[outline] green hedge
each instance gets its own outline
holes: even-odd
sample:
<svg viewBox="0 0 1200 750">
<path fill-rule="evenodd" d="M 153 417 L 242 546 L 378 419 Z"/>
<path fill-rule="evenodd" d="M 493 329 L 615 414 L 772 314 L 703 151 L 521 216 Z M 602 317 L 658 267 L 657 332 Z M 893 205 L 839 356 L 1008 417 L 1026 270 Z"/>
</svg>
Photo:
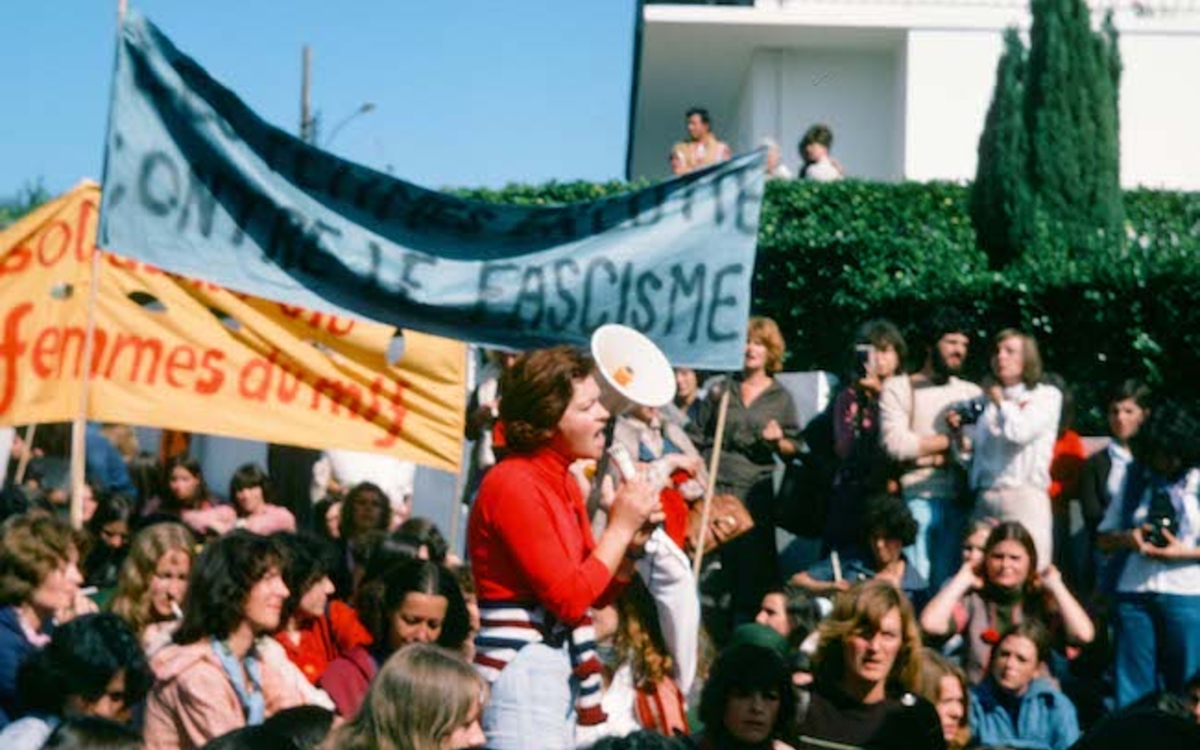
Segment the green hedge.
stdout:
<svg viewBox="0 0 1200 750">
<path fill-rule="evenodd" d="M 1122 378 L 1138 377 L 1179 398 L 1196 403 L 1200 371 L 1200 193 L 1136 190 L 1125 193 L 1125 237 L 1098 236 L 1086 259 L 1070 253 L 1061 239 L 1044 230 L 1022 260 L 1002 272 L 988 271 L 986 258 L 978 248 L 967 210 L 968 187 L 950 182 L 881 184 L 847 179 L 836 183 L 769 182 L 762 212 L 754 290 L 754 311 L 777 319 L 789 343 L 788 369 L 840 369 L 858 323 L 880 315 L 897 322 L 914 343 L 920 321 L 935 307 L 952 303 L 972 315 L 978 339 L 968 368 L 977 376 L 987 368 L 985 340 L 1003 327 L 1016 326 L 1037 335 L 1048 368 L 1063 375 L 1076 389 L 1082 430 L 1103 433 L 1103 394 Z M 599 198 L 628 190 L 626 183 L 576 183 L 457 191 L 464 196 L 492 202 L 551 204 Z"/>
</svg>

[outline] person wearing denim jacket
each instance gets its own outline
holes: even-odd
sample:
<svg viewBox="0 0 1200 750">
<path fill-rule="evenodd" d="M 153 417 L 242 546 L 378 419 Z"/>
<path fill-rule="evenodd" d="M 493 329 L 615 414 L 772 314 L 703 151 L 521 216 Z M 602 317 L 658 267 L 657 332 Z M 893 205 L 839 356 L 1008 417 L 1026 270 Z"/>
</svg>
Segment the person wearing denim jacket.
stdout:
<svg viewBox="0 0 1200 750">
<path fill-rule="evenodd" d="M 1047 679 L 1037 676 L 1045 671 L 1045 660 L 1049 652 L 1049 642 L 1046 628 L 1034 619 L 1012 627 L 1002 637 L 993 652 L 988 678 L 971 689 L 970 722 L 973 738 L 983 747 L 1000 746 L 1032 750 L 1066 750 L 1081 736 L 1076 711 L 1070 700 Z"/>
</svg>

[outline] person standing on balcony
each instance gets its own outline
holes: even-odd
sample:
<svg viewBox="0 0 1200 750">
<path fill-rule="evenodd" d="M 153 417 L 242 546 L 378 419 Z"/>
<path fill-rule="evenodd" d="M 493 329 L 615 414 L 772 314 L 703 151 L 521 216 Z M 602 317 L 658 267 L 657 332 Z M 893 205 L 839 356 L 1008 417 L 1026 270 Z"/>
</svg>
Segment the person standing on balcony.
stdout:
<svg viewBox="0 0 1200 750">
<path fill-rule="evenodd" d="M 675 144 L 671 152 L 670 159 L 672 170 L 675 175 L 681 175 L 728 160 L 733 156 L 729 146 L 717 138 L 712 132 L 710 116 L 705 108 L 693 107 L 686 112 L 686 124 L 688 139 Z"/>
<path fill-rule="evenodd" d="M 800 172 L 801 179 L 825 182 L 841 179 L 845 173 L 844 167 L 831 155 L 833 140 L 832 131 L 826 124 L 813 124 L 806 132 L 799 143 L 798 149 L 803 162 Z"/>
</svg>

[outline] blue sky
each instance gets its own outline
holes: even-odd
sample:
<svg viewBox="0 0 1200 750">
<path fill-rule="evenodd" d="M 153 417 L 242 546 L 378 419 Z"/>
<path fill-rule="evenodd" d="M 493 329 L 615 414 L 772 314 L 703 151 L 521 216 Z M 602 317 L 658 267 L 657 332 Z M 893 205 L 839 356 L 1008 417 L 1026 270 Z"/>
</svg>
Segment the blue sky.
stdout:
<svg viewBox="0 0 1200 750">
<path fill-rule="evenodd" d="M 621 178 L 624 172 L 636 0 L 414 0 L 318 2 L 311 0 L 146 0 L 131 3 L 267 120 L 294 132 L 298 128 L 302 45 L 310 44 L 313 56 L 312 106 L 320 114 L 322 145 L 348 158 L 425 186 L 500 186 L 509 182 Z M 56 0 L 23 4 L 0 28 L 0 195 L 8 198 L 39 178 L 53 195 L 87 177 L 100 178 L 116 22 L 116 0 Z M 326 144 L 336 124 L 367 101 L 376 108 L 348 123 Z"/>
</svg>

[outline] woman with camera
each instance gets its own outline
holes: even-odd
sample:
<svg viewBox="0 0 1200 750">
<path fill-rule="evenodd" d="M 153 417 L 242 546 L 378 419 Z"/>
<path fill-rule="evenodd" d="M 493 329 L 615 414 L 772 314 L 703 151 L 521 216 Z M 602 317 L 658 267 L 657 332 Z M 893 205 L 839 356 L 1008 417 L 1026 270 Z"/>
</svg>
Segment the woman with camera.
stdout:
<svg viewBox="0 0 1200 750">
<path fill-rule="evenodd" d="M 1116 587 L 1116 697 L 1119 706 L 1126 706 L 1163 686 L 1168 692 L 1181 693 L 1186 680 L 1200 669 L 1200 527 L 1200 420 L 1174 403 L 1156 405 L 1132 442 L 1134 462 L 1128 470 L 1123 497 L 1113 499 L 1098 529 L 1097 547 L 1113 555 L 1112 563 L 1121 570 Z"/>
<path fill-rule="evenodd" d="M 947 414 L 947 424 L 971 440 L 970 485 L 977 494 L 977 511 L 1003 521 L 1017 521 L 1024 525 L 1034 539 L 1038 558 L 1048 564 L 1052 559 L 1053 520 L 1049 491 L 1051 482 L 1050 467 L 1062 405 L 1062 395 L 1058 389 L 1042 382 L 1043 368 L 1036 340 L 1032 336 L 1013 329 L 1005 329 L 995 337 L 991 363 L 992 377 L 984 382 L 984 396 L 977 404 L 982 407 L 974 424 L 964 428 L 973 417 L 969 402 Z"/>
<path fill-rule="evenodd" d="M 907 353 L 906 344 L 898 328 L 888 320 L 873 320 L 861 325 L 856 335 L 854 365 L 847 379 L 850 384 L 839 393 L 832 407 L 834 450 L 840 464 L 834 480 L 825 534 L 826 546 L 840 555 L 866 557 L 868 551 L 862 547 L 863 530 L 862 525 L 866 499 L 873 494 L 887 489 L 890 461 L 880 438 L 879 398 L 885 381 L 902 369 Z"/>
</svg>

